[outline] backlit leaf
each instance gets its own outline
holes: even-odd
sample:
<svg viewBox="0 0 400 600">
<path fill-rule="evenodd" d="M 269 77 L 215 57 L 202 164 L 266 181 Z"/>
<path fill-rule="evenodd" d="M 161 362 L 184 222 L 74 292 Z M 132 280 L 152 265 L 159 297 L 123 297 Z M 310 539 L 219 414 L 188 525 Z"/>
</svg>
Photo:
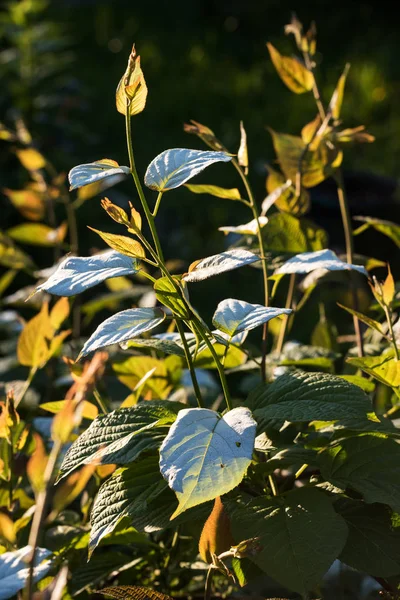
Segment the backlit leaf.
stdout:
<svg viewBox="0 0 400 600">
<path fill-rule="evenodd" d="M 135 337 L 139 337 L 143 333 L 156 327 L 165 319 L 165 313 L 157 308 L 135 308 L 119 312 L 104 321 L 95 331 L 85 343 L 79 357 L 80 358 L 102 347 L 126 341 Z"/>
<path fill-rule="evenodd" d="M 397 361 L 392 352 L 379 356 L 373 356 L 348 358 L 347 362 L 352 365 L 361 369 L 382 383 L 394 388 L 400 387 L 400 361 Z"/>
<path fill-rule="evenodd" d="M 347 527 L 345 521 L 334 511 L 330 498 L 320 489 L 304 487 L 287 493 L 277 498 L 262 497 L 238 503 L 231 502 L 228 506 L 231 518 L 233 534 L 237 542 L 253 537 L 258 537 L 261 550 L 250 557 L 264 572 L 285 587 L 305 595 L 321 583 L 322 578 L 345 544 L 347 536 Z"/>
<path fill-rule="evenodd" d="M 126 115 L 128 110 L 130 116 L 138 114 L 144 110 L 146 102 L 148 90 L 140 64 L 140 57 L 136 53 L 135 46 L 133 46 L 132 51 L 129 57 L 127 68 L 118 85 L 116 92 L 116 106 L 119 113 Z"/>
<path fill-rule="evenodd" d="M 67 257 L 60 263 L 54 273 L 43 283 L 37 287 L 37 291 L 43 290 L 55 295 L 64 296 L 70 296 L 78 294 L 89 288 L 94 286 L 109 278 L 129 275 L 137 272 L 136 262 L 129 257 L 113 250 L 111 250 L 89 257 Z"/>
<path fill-rule="evenodd" d="M 329 249 L 319 250 L 321 251 L 301 253 L 291 258 L 276 270 L 276 274 L 286 274 L 293 273 L 300 274 L 309 273 L 317 269 L 325 269 L 329 271 L 346 270 L 355 270 L 367 276 L 368 276 L 366 269 L 361 266 L 347 263 L 339 259 L 335 253 Z"/>
<path fill-rule="evenodd" d="M 256 304 L 252 304 L 239 300 L 230 298 L 220 302 L 213 317 L 213 325 L 229 335 L 233 336 L 243 331 L 250 330 L 261 325 L 278 316 L 292 313 L 291 309 L 282 309 L 264 306 Z"/>
<path fill-rule="evenodd" d="M 134 258 L 145 258 L 145 252 L 143 247 L 138 241 L 123 235 L 113 234 L 100 231 L 91 227 L 88 228 L 97 233 L 112 249 L 125 255 Z"/>
<path fill-rule="evenodd" d="M 338 444 L 328 447 L 320 453 L 318 461 L 323 477 L 335 485 L 343 489 L 349 487 L 361 494 L 367 503 L 381 503 L 389 505 L 395 512 L 400 512 L 400 474 L 398 466 L 400 459 L 400 446 L 395 440 L 373 435 L 362 435 L 345 439 Z"/>
<path fill-rule="evenodd" d="M 274 252 L 284 252 L 293 253 L 322 250 L 327 247 L 328 241 L 326 232 L 311 221 L 307 219 L 299 219 L 287 213 L 274 213 L 269 218 L 268 224 L 262 229 L 262 233 L 267 249 Z"/>
<path fill-rule="evenodd" d="M 42 194 L 30 189 L 19 190 L 3 189 L 3 192 L 9 199 L 22 216 L 30 220 L 39 221 L 45 216 L 45 203 Z"/>
<path fill-rule="evenodd" d="M 26 268 L 30 269 L 34 266 L 33 262 L 29 256 L 15 245 L 12 239 L 8 237 L 2 232 L 0 230 L 0 265 L 12 269 L 21 269 Z"/>
<path fill-rule="evenodd" d="M 390 238 L 400 249 L 400 225 L 389 221 L 377 219 L 370 217 L 357 216 L 359 217 L 354 217 L 355 220 L 360 221 L 364 223 L 361 227 L 354 231 L 354 235 L 358 235 L 363 231 L 371 227 Z"/>
<path fill-rule="evenodd" d="M 96 464 L 89 464 L 74 472 L 61 483 L 56 486 L 52 502 L 53 510 L 59 512 L 70 504 L 82 493 L 90 479 L 93 476 L 96 469 Z"/>
<path fill-rule="evenodd" d="M 347 77 L 348 72 L 350 68 L 350 64 L 348 63 L 339 79 L 336 87 L 329 104 L 329 109 L 331 112 L 334 120 L 338 120 L 340 117 L 341 108 L 343 100 L 345 85 Z"/>
<path fill-rule="evenodd" d="M 268 222 L 268 218 L 264 216 L 259 216 L 258 220 L 254 219 L 246 224 L 235 226 L 228 226 L 218 227 L 219 231 L 223 231 L 225 233 L 234 233 L 244 235 L 257 235 L 258 228 L 262 229 Z"/>
<path fill-rule="evenodd" d="M 129 167 L 119 165 L 116 161 L 109 159 L 103 159 L 92 163 L 83 164 L 75 167 L 70 171 L 68 176 L 71 190 L 96 182 L 108 177 L 116 175 L 128 175 L 130 171 Z"/>
<path fill-rule="evenodd" d="M 339 306 L 349 313 L 357 317 L 361 321 L 382 335 L 385 335 L 381 324 L 373 319 L 349 307 L 344 306 L 337 302 L 338 306 Z"/>
<path fill-rule="evenodd" d="M 116 410 L 106 415 L 99 415 L 71 446 L 66 453 L 60 469 L 60 474 L 63 478 L 79 466 L 92 463 L 107 464 L 118 464 L 122 465 L 133 461 L 144 451 L 158 448 L 170 425 L 174 422 L 178 410 L 184 406 L 177 403 L 158 401 L 141 402 L 135 406 Z"/>
<path fill-rule="evenodd" d="M 180 370 L 174 361 L 175 357 L 172 356 L 162 360 L 147 356 L 131 356 L 124 360 L 113 363 L 113 368 L 119 380 L 133 391 L 135 390 L 138 384 L 148 372 L 155 368 L 151 378 L 147 380 L 142 393 L 146 398 L 163 399 L 167 398 L 177 381 L 177 375 L 179 382 Z M 168 359 L 173 359 L 171 364 Z"/>
<path fill-rule="evenodd" d="M 26 471 L 29 479 L 36 496 L 44 488 L 44 481 L 43 477 L 48 462 L 48 458 L 44 443 L 41 437 L 38 433 L 34 433 L 33 435 L 35 442 L 35 449 L 30 457 L 26 467 Z"/>
<path fill-rule="evenodd" d="M 157 280 L 154 285 L 154 289 L 156 296 L 160 303 L 169 308 L 173 311 L 173 313 L 185 319 L 192 317 L 189 310 L 182 298 L 186 296 L 182 283 L 177 277 L 172 276 L 172 278 L 175 283 L 176 287 L 171 282 L 170 278 L 164 276 Z M 180 294 L 178 290 L 182 290 Z"/>
<path fill-rule="evenodd" d="M 48 247 L 52 247 L 60 244 L 64 239 L 67 232 L 67 226 L 65 222 L 57 228 L 53 229 L 45 224 L 37 223 L 22 223 L 8 230 L 7 233 L 11 238 L 21 243 Z"/>
<path fill-rule="evenodd" d="M 243 124 L 243 121 L 240 121 L 240 134 L 241 132 L 240 144 L 237 156 L 239 165 L 243 168 L 245 174 L 247 175 L 249 163 L 248 156 L 247 140 L 247 136 L 246 131 Z"/>
<path fill-rule="evenodd" d="M 268 43 L 267 45 L 271 59 L 280 77 L 290 90 L 298 94 L 300 94 L 311 90 L 313 86 L 314 80 L 312 73 L 307 69 L 305 65 L 295 58 L 283 56 L 276 50 L 272 44 Z"/>
<path fill-rule="evenodd" d="M 201 184 L 185 184 L 185 186 L 192 192 L 196 194 L 208 194 L 220 198 L 234 200 L 241 200 L 240 191 L 236 188 L 228 189 L 213 185 Z"/>
<path fill-rule="evenodd" d="M 182 185 L 209 166 L 217 162 L 229 162 L 233 157 L 224 152 L 204 151 L 177 148 L 175 149 L 167 150 L 158 155 L 150 164 L 147 169 L 145 176 L 145 182 L 146 186 L 154 190 L 164 192 L 168 190 L 176 188 Z"/>
<path fill-rule="evenodd" d="M 46 160 L 41 153 L 33 148 L 25 148 L 16 151 L 17 156 L 22 164 L 27 170 L 32 171 L 38 170 L 44 168 L 46 164 Z"/>
<path fill-rule="evenodd" d="M 249 251 L 242 249 L 233 249 L 196 261 L 189 266 L 189 272 L 183 276 L 183 280 L 189 282 L 194 282 L 201 281 L 215 275 L 235 269 L 259 261 L 260 257 Z"/>
<path fill-rule="evenodd" d="M 323 181 L 332 174 L 342 161 L 342 153 L 334 147 L 328 146 L 325 142 L 321 142 L 316 150 L 308 149 L 301 137 L 276 132 L 270 129 L 276 154 L 281 168 L 286 178 L 296 182 L 297 172 L 301 172 L 301 182 L 304 187 L 312 187 Z"/>
<path fill-rule="evenodd" d="M 40 409 L 47 411 L 53 414 L 58 414 L 65 406 L 68 400 L 63 400 L 59 401 L 53 401 L 44 403 L 39 405 Z M 91 403 L 87 401 L 83 401 L 82 406 L 82 417 L 86 419 L 93 420 L 98 416 L 98 407 Z"/>
<path fill-rule="evenodd" d="M 40 367 L 48 360 L 49 350 L 48 340 L 53 336 L 53 328 L 49 319 L 48 308 L 48 304 L 44 303 L 40 312 L 29 321 L 25 325 L 18 340 L 17 351 L 18 360 L 21 365 L 33 367 Z"/>
<path fill-rule="evenodd" d="M 307 213 L 310 208 L 310 198 L 309 193 L 306 189 L 301 188 L 299 197 L 296 194 L 296 189 L 294 184 L 291 180 L 287 180 L 283 175 L 269 168 L 269 174 L 266 181 L 266 187 L 268 195 L 264 200 L 262 204 L 262 213 L 265 214 L 273 204 L 281 211 L 287 212 L 295 216 L 301 216 Z"/>
<path fill-rule="evenodd" d="M 251 461 L 255 438 L 256 424 L 249 409 L 241 407 L 230 411 L 222 417 L 214 411 L 207 409 L 185 409 L 179 412 L 177 419 L 171 428 L 160 449 L 160 469 L 169 486 L 175 491 L 180 505 L 170 518 L 172 519 L 189 508 L 228 492 L 240 483 Z"/>
</svg>

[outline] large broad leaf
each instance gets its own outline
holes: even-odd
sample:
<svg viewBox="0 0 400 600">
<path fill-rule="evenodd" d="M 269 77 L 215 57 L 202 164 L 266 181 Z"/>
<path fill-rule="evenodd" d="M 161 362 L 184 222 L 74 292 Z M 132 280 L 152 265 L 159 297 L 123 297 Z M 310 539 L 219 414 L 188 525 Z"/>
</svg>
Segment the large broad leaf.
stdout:
<svg viewBox="0 0 400 600">
<path fill-rule="evenodd" d="M 240 300 L 230 298 L 220 302 L 213 317 L 213 325 L 228 335 L 233 336 L 241 332 L 255 328 L 278 316 L 291 313 L 292 309 L 283 309 L 271 307 L 266 307 L 261 305 L 248 303 Z"/>
<path fill-rule="evenodd" d="M 269 217 L 269 222 L 262 230 L 262 234 L 268 251 L 295 253 L 321 250 L 327 247 L 328 242 L 328 238 L 325 231 L 307 219 L 299 219 L 287 213 L 275 213 Z"/>
<path fill-rule="evenodd" d="M 272 44 L 268 43 L 267 44 L 271 59 L 278 73 L 282 80 L 291 91 L 295 93 L 300 94 L 310 91 L 313 87 L 314 79 L 312 72 L 302 63 L 296 58 L 281 55 Z"/>
<path fill-rule="evenodd" d="M 98 593 L 109 596 L 117 600 L 173 600 L 171 597 L 163 593 L 141 586 L 127 586 L 108 587 L 98 591 Z"/>
<path fill-rule="evenodd" d="M 375 218 L 359 216 L 360 217 L 354 217 L 355 220 L 365 223 L 355 231 L 354 230 L 354 235 L 358 235 L 370 227 L 372 227 L 376 230 L 390 238 L 400 249 L 400 225 L 389 221 L 376 219 Z"/>
<path fill-rule="evenodd" d="M 305 594 L 317 586 L 325 573 L 343 548 L 347 535 L 347 528 L 345 522 L 333 509 L 329 497 L 322 491 L 315 488 L 302 488 L 275 498 L 268 499 L 264 497 L 238 503 L 230 502 L 228 508 L 231 515 L 232 531 L 237 542 L 257 536 L 262 550 L 250 558 L 270 576 L 286 588 Z"/>
<path fill-rule="evenodd" d="M 348 357 L 347 362 L 356 367 L 358 367 L 382 383 L 396 389 L 400 386 L 400 361 L 397 361 L 392 351 L 388 353 L 380 356 L 359 357 L 349 358 Z"/>
<path fill-rule="evenodd" d="M 110 278 L 129 275 L 138 271 L 137 266 L 135 261 L 131 258 L 112 250 L 94 256 L 88 257 L 67 257 L 60 263 L 54 273 L 43 283 L 38 286 L 36 291 L 46 291 L 53 294 L 61 296 L 70 296 L 78 294 L 89 288 L 90 288 L 105 280 Z"/>
<path fill-rule="evenodd" d="M 29 574 L 29 567 L 27 560 L 31 553 L 31 546 L 26 546 L 13 552 L 5 552 L 0 555 L 0 600 L 7 600 L 15 595 L 25 587 Z M 44 578 L 47 574 L 51 567 L 51 561 L 47 559 L 52 555 L 49 550 L 42 548 L 37 548 L 35 556 L 35 566 L 33 572 L 33 581 L 36 582 Z"/>
<path fill-rule="evenodd" d="M 116 175 L 127 175 L 131 172 L 128 166 L 120 166 L 116 161 L 109 159 L 103 159 L 92 163 L 84 164 L 74 167 L 69 173 L 68 177 L 70 185 L 70 190 L 73 190 L 101 180 L 108 177 Z"/>
<path fill-rule="evenodd" d="M 343 562 L 357 570 L 378 577 L 389 577 L 400 573 L 400 528 L 397 520 L 392 519 L 388 508 L 381 505 L 365 505 L 362 501 L 343 499 L 336 503 L 336 508 L 348 525 L 349 535 L 346 544 L 339 557 Z"/>
<path fill-rule="evenodd" d="M 257 235 L 259 227 L 261 230 L 268 222 L 268 218 L 264 216 L 260 216 L 258 219 L 254 219 L 247 223 L 241 225 L 235 226 L 228 226 L 218 227 L 219 231 L 223 231 L 225 234 L 230 233 L 234 233 L 242 235 Z"/>
<path fill-rule="evenodd" d="M 139 403 L 135 406 L 116 410 L 106 415 L 99 415 L 73 444 L 66 453 L 60 469 L 60 476 L 64 477 L 79 466 L 96 462 L 103 464 L 111 464 L 116 463 L 120 465 L 134 461 L 143 451 L 157 448 L 164 438 L 168 428 L 174 421 L 179 410 L 183 405 L 171 402 L 153 401 Z"/>
<path fill-rule="evenodd" d="M 349 487 L 359 492 L 367 503 L 377 502 L 387 504 L 395 511 L 400 512 L 400 445 L 392 439 L 370 435 L 359 435 L 361 436 L 345 439 L 340 443 L 321 452 L 319 459 L 322 475 L 333 484 L 343 489 Z"/>
<path fill-rule="evenodd" d="M 361 266 L 347 263 L 339 259 L 335 253 L 328 249 L 312 252 L 307 252 L 299 254 L 291 258 L 275 271 L 278 274 L 288 274 L 292 273 L 299 274 L 309 273 L 317 269 L 324 269 L 330 271 L 351 270 L 355 270 L 367 276 L 369 276 L 365 268 Z"/>
<path fill-rule="evenodd" d="M 161 310 L 157 308 L 135 308 L 119 312 L 104 321 L 95 331 L 86 342 L 78 358 L 80 358 L 102 347 L 126 341 L 133 338 L 138 337 L 143 333 L 157 327 L 165 318 L 165 313 Z"/>
<path fill-rule="evenodd" d="M 177 148 L 164 151 L 153 160 L 148 167 L 145 176 L 145 185 L 151 189 L 161 192 L 176 188 L 182 185 L 209 166 L 217 162 L 229 162 L 233 157 L 224 152 L 202 151 Z"/>
<path fill-rule="evenodd" d="M 201 281 L 215 275 L 236 269 L 243 266 L 251 264 L 260 260 L 260 257 L 253 253 L 243 249 L 234 249 L 202 259 L 191 264 L 189 268 L 189 272 L 183 276 L 183 280 L 189 282 L 194 282 Z"/>
<path fill-rule="evenodd" d="M 241 407 L 230 411 L 222 417 L 217 412 L 206 409 L 186 409 L 180 412 L 177 419 L 169 432 L 160 449 L 160 471 L 176 494 L 180 505 L 170 518 L 174 518 L 187 509 L 228 492 L 240 483 L 251 461 L 255 438 L 256 424 L 249 409 Z"/>
<path fill-rule="evenodd" d="M 254 413 L 260 425 L 272 419 L 280 419 L 295 422 L 302 422 L 314 420 L 325 421 L 338 420 L 349 423 L 353 420 L 366 419 L 368 413 L 372 412 L 372 405 L 368 396 L 358 387 L 338 377 L 323 373 L 308 373 L 303 371 L 295 370 L 283 374 L 272 383 L 261 385 L 251 392 L 246 403 Z"/>
<path fill-rule="evenodd" d="M 342 161 L 342 153 L 334 147 L 328 145 L 323 141 L 314 149 L 307 148 L 307 144 L 299 137 L 287 134 L 280 133 L 270 130 L 272 137 L 274 146 L 282 171 L 287 179 L 295 182 L 299 172 L 301 172 L 301 181 L 303 186 L 307 188 L 315 186 L 323 181 L 332 174 Z"/>
<path fill-rule="evenodd" d="M 200 519 L 205 520 L 210 510 L 209 504 L 190 510 L 171 523 L 170 518 L 177 505 L 177 500 L 160 473 L 158 457 L 148 456 L 143 459 L 118 470 L 101 486 L 95 500 L 91 516 L 92 527 L 90 541 L 90 551 L 92 551 L 104 536 L 113 531 L 120 521 L 125 517 L 129 518 L 129 522 L 140 532 L 150 532 L 173 526 L 192 519 Z"/>
</svg>

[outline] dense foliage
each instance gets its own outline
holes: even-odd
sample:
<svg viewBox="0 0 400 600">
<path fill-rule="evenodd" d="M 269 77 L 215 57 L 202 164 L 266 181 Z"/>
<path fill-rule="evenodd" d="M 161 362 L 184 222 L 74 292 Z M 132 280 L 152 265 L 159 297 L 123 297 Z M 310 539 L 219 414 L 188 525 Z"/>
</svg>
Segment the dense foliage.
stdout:
<svg viewBox="0 0 400 600">
<path fill-rule="evenodd" d="M 27 174 L 25 187 L 4 191 L 23 221 L 0 233 L 1 359 L 6 381 L 0 389 L 0 600 L 21 594 L 26 598 L 88 598 L 97 592 L 116 599 L 228 597 L 273 596 L 323 598 L 345 597 L 374 598 L 379 591 L 395 599 L 400 573 L 400 480 L 397 412 L 400 406 L 399 294 L 389 265 L 373 257 L 354 254 L 354 238 L 370 228 L 389 239 L 394 251 L 400 246 L 399 225 L 359 214 L 357 230 L 353 230 L 341 167 L 347 146 L 375 141 L 362 125 L 349 127 L 340 119 L 349 69 L 346 65 L 330 98 L 321 97 L 316 70 L 316 32 L 313 24 L 306 32 L 295 16 L 284 31 L 294 39 L 296 57 L 285 55 L 269 42 L 268 52 L 281 81 L 295 94 L 308 96 L 317 113 L 298 136 L 269 129 L 277 160 L 267 174 L 265 199 L 255 199 L 250 182 L 252 163 L 244 122 L 239 123 L 240 147 L 228 148 L 210 128 L 193 120 L 183 129 L 201 140 L 208 149 L 171 148 L 155 156 L 143 176 L 137 170 L 134 153 L 141 144 L 135 133 L 136 116 L 145 109 L 149 90 L 135 46 L 116 90 L 116 108 L 125 122 L 128 166 L 106 157 L 74 167 L 66 178 L 37 147 L 21 115 L 12 126 L 1 125 L 0 134 Z M 187 264 L 182 257 L 165 258 L 159 232 L 164 206 L 183 185 L 197 204 L 206 196 L 237 207 L 239 225 L 221 225 L 220 251 Z M 330 249 L 327 232 L 310 219 L 310 189 L 329 178 L 335 185 L 346 246 L 344 257 Z M 79 257 L 81 209 L 95 202 L 98 195 L 113 231 L 101 231 L 91 219 L 87 224 L 107 249 Z M 130 203 L 124 207 L 104 196 L 104 191 L 131 177 L 134 185 Z M 210 319 L 194 299 L 200 286 L 210 286 L 220 298 Z M 230 281 L 242 297 L 248 284 L 262 291 L 262 304 L 223 295 Z M 229 187 L 191 181 L 208 168 L 222 174 Z M 307 345 L 292 338 L 293 324 L 304 319 L 313 325 Z M 34 283 L 9 294 L 10 286 L 29 277 Z M 24 246 L 42 247 L 47 251 L 32 258 Z"/>
</svg>

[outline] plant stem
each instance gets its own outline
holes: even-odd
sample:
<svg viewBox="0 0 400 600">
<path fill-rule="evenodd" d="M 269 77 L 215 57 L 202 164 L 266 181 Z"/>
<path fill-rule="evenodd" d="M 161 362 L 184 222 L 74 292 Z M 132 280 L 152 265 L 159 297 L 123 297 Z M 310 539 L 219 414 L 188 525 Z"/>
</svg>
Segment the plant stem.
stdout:
<svg viewBox="0 0 400 600">
<path fill-rule="evenodd" d="M 310 56 L 308 52 L 303 52 L 304 59 L 306 67 L 311 73 L 313 77 L 313 84 L 312 91 L 322 122 L 325 118 L 325 112 L 319 91 L 314 72 L 312 62 Z"/>
<path fill-rule="evenodd" d="M 348 263 L 352 264 L 354 259 L 353 240 L 353 236 L 351 226 L 351 220 L 341 169 L 338 169 L 335 174 L 335 178 L 337 186 L 337 190 L 345 237 L 346 251 L 346 258 Z M 363 357 L 363 341 L 359 321 L 357 317 L 353 315 L 353 321 L 359 357 Z M 352 274 L 350 272 L 350 282 L 353 301 L 353 308 L 358 311 L 358 303 L 357 292 Z"/>
<path fill-rule="evenodd" d="M 275 497 L 279 495 L 279 494 L 273 474 L 269 474 L 271 475 L 268 475 L 269 484 L 273 495 Z"/>
<path fill-rule="evenodd" d="M 276 350 L 279 354 L 282 352 L 286 331 L 290 315 L 285 315 L 279 331 L 279 335 L 277 343 Z M 292 304 L 295 286 L 296 274 L 292 273 L 290 276 L 285 308 L 291 308 Z"/>
<path fill-rule="evenodd" d="M 177 319 L 175 320 L 177 328 L 181 337 L 186 359 L 191 376 L 192 381 L 195 394 L 199 408 L 203 408 L 204 406 L 201 393 L 196 374 L 192 359 L 183 328 L 182 323 Z"/>
<path fill-rule="evenodd" d="M 163 193 L 164 192 L 160 191 L 157 197 L 156 203 L 152 214 L 153 218 L 155 218 L 158 212 L 158 211 L 161 201 L 163 194 Z"/>
<path fill-rule="evenodd" d="M 43 490 L 39 492 L 28 541 L 28 544 L 31 548 L 31 554 L 29 558 L 29 572 L 26 587 L 25 600 L 31 600 L 33 596 L 33 576 L 36 552 L 37 548 L 43 520 L 47 504 L 49 491 L 53 481 L 58 457 L 62 447 L 62 441 L 55 441 L 48 459 L 44 474 L 43 484 L 44 486 Z"/>
<path fill-rule="evenodd" d="M 213 566 L 210 566 L 208 571 L 207 573 L 205 587 L 204 596 L 204 600 L 209 600 L 211 599 L 212 587 L 212 578 L 214 569 Z"/>
<path fill-rule="evenodd" d="M 388 324 L 392 343 L 394 350 L 396 361 L 400 360 L 399 350 L 397 345 L 392 323 L 391 312 L 388 306 L 384 305 L 384 309 Z"/>
<path fill-rule="evenodd" d="M 93 394 L 100 408 L 104 414 L 107 414 L 111 411 L 109 411 L 96 387 L 93 390 Z"/>
<path fill-rule="evenodd" d="M 212 342 L 208 338 L 207 334 L 202 325 L 199 321 L 193 321 L 193 325 L 200 335 L 206 344 L 212 355 L 214 359 L 220 378 L 222 386 L 227 407 L 228 410 L 232 410 L 232 404 L 229 390 L 225 374 L 224 369 L 214 348 Z"/>
<path fill-rule="evenodd" d="M 38 367 L 34 366 L 32 366 L 29 372 L 28 377 L 24 384 L 22 389 L 18 397 L 16 398 L 15 403 L 15 407 L 17 407 L 23 399 L 32 382 L 33 379 L 38 369 Z"/>
<path fill-rule="evenodd" d="M 147 203 L 136 168 L 135 164 L 132 141 L 131 122 L 131 118 L 128 109 L 125 120 L 126 124 L 126 129 L 127 145 L 131 171 L 140 200 L 151 232 L 156 249 L 161 261 L 164 261 L 163 254 L 158 235 L 156 229 L 153 216 Z"/>
<path fill-rule="evenodd" d="M 247 178 L 240 166 L 234 157 L 231 162 L 241 178 L 247 193 L 254 220 L 257 222 L 257 235 L 260 251 L 260 255 L 262 264 L 264 291 L 264 303 L 267 308 L 269 304 L 268 277 L 268 269 L 265 254 L 265 248 L 259 218 L 259 211 Z M 266 361 L 267 349 L 268 327 L 268 323 L 264 323 L 262 334 L 262 348 L 261 371 L 261 376 L 263 381 L 266 382 Z"/>
</svg>

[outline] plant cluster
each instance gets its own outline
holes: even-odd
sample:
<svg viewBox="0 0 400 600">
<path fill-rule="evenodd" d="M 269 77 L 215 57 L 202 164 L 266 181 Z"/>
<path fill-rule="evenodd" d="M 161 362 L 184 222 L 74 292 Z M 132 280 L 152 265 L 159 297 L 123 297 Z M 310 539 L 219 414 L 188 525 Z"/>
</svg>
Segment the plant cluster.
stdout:
<svg viewBox="0 0 400 600">
<path fill-rule="evenodd" d="M 0 264 L 7 269 L 0 278 L 3 373 L 18 366 L 30 368 L 26 378 L 3 384 L 0 420 L 0 600 L 21 594 L 26 598 L 87 598 L 94 592 L 121 599 L 188 597 L 222 597 L 267 575 L 275 584 L 261 592 L 306 598 L 323 598 L 322 580 L 335 560 L 373 579 L 388 597 L 396 597 L 400 571 L 400 452 L 397 413 L 400 406 L 399 330 L 397 316 L 399 296 L 389 264 L 354 254 L 353 237 L 371 226 L 400 246 L 398 225 L 361 216 L 362 225 L 353 232 L 341 169 L 344 144 L 374 141 L 362 126 L 344 128 L 340 114 L 349 67 L 345 69 L 328 104 L 321 98 L 316 77 L 316 34 L 314 25 L 306 33 L 295 17 L 285 31 L 293 35 L 299 57 L 283 56 L 269 43 L 270 57 L 283 83 L 294 93 L 312 93 L 317 115 L 295 136 L 270 130 L 280 170 L 269 168 L 266 198 L 259 204 L 251 191 L 246 130 L 241 122 L 239 151 L 232 153 L 208 127 L 194 121 L 184 127 L 208 146 L 207 150 L 176 148 L 163 151 L 148 165 L 143 184 L 135 166 L 133 118 L 145 109 L 148 90 L 135 46 L 116 92 L 116 109 L 124 116 L 129 163 L 127 167 L 107 158 L 72 168 L 67 191 L 63 177 L 35 147 L 22 119 L 13 130 L 2 125 L 0 132 L 30 176 L 24 189 L 4 191 L 9 200 L 27 221 L 0 234 Z M 217 255 L 201 257 L 184 270 L 179 262 L 166 260 L 156 225 L 169 194 L 183 185 L 192 192 L 242 204 L 249 210 L 249 222 L 220 228 L 230 242 Z M 90 256 L 78 256 L 77 211 L 84 202 L 131 175 L 137 194 L 128 211 L 104 196 L 100 204 L 122 233 L 94 230 L 109 248 Z M 190 300 L 190 289 L 205 280 L 248 267 L 263 288 L 263 305 L 235 298 L 221 299 L 209 324 Z M 310 189 L 330 176 L 335 180 L 346 242 L 344 258 L 329 249 L 326 232 L 306 217 L 310 207 Z M 319 297 L 320 316 L 308 346 L 288 339 L 294 321 L 304 315 L 311 297 Z M 217 162 L 239 180 L 236 188 L 191 183 L 192 178 Z M 53 250 L 53 266 L 39 270 L 18 243 L 40 245 Z M 345 324 L 350 313 L 353 325 L 341 336 L 329 313 L 333 302 L 323 302 L 326 292 L 340 303 Z M 113 312 L 84 340 L 80 336 L 82 314 L 86 325 L 103 309 Z M 36 278 L 35 284 L 6 297 L 6 289 L 23 273 Z M 122 403 L 109 394 L 106 382 L 115 379 L 128 391 Z M 83 304 L 78 295 L 102 283 L 108 291 Z M 39 311 L 25 322 L 15 309 L 24 302 Z M 383 282 L 369 274 L 376 267 L 386 270 Z M 63 208 L 66 220 L 57 226 L 56 215 Z M 275 306 L 284 289 L 286 306 Z M 41 401 L 35 386 L 49 391 Z M 150 203 L 145 187 L 156 193 Z"/>
</svg>

